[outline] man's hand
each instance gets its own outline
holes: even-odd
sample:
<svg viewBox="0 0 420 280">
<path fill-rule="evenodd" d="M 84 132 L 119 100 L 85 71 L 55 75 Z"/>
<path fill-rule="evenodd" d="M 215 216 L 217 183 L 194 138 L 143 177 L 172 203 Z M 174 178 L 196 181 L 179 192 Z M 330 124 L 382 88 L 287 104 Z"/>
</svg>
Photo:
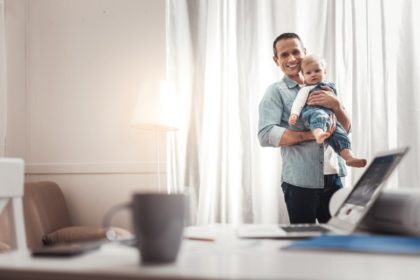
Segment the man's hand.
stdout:
<svg viewBox="0 0 420 280">
<path fill-rule="evenodd" d="M 297 121 L 298 117 L 296 114 L 291 114 L 288 121 L 289 125 L 295 125 Z"/>
<path fill-rule="evenodd" d="M 287 129 L 286 129 L 282 136 L 278 145 L 282 147 L 285 146 L 289 146 L 299 144 L 303 142 L 316 140 L 315 139 L 313 133 L 310 131 L 294 131 Z"/>
<path fill-rule="evenodd" d="M 322 90 L 319 90 L 312 93 L 311 94 L 308 99 L 307 102 L 308 105 L 315 105 L 324 107 L 330 109 L 334 112 L 336 108 L 340 108 L 340 104 L 336 96 L 333 92 L 332 89 L 327 86 L 321 86 Z M 337 119 L 335 115 L 336 114 L 332 114 L 331 119 L 331 125 L 327 131 L 328 132 L 332 135 L 336 128 Z"/>
<path fill-rule="evenodd" d="M 331 121 L 330 119 L 331 125 L 326 132 L 330 133 L 330 137 L 333 134 L 336 129 L 336 127 L 337 119 L 335 114 L 332 114 L 331 117 Z"/>
<path fill-rule="evenodd" d="M 309 105 L 315 105 L 324 107 L 330 109 L 334 111 L 338 108 L 340 107 L 340 103 L 337 98 L 335 94 L 332 91 L 332 89 L 326 86 L 321 86 L 322 90 L 319 90 L 311 93 L 307 101 L 308 106 Z"/>
</svg>

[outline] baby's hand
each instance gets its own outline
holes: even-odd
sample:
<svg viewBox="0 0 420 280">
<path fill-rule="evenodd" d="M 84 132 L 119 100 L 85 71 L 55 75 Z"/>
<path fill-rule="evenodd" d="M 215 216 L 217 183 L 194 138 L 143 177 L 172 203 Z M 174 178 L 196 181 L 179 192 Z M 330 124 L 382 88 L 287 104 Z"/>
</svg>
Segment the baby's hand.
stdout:
<svg viewBox="0 0 420 280">
<path fill-rule="evenodd" d="M 290 126 L 291 125 L 295 125 L 297 121 L 298 117 L 296 114 L 292 114 L 289 118 L 288 122 Z"/>
</svg>

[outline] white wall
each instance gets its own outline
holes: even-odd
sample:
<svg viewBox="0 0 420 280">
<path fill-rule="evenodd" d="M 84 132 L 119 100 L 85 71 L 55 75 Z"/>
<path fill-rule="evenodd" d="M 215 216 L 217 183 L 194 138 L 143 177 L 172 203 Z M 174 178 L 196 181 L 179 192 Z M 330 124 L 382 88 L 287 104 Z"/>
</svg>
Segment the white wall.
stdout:
<svg viewBox="0 0 420 280">
<path fill-rule="evenodd" d="M 5 33 L 5 19 L 4 10 L 5 6 L 3 0 L 0 0 L 0 156 L 5 156 L 5 143 L 7 120 L 7 89 L 6 66 L 6 62 Z"/>
<path fill-rule="evenodd" d="M 151 132 L 138 130 L 130 126 L 131 118 L 141 81 L 157 81 L 165 78 L 165 0 L 44 0 L 8 0 L 6 4 L 8 40 L 8 77 L 9 87 L 7 155 L 23 157 L 26 162 L 27 180 L 53 180 L 61 186 L 66 196 L 74 222 L 78 224 L 99 224 L 105 210 L 115 203 L 127 200 L 133 191 L 156 190 L 155 135 Z M 124 218 L 116 224 L 127 226 L 129 222 Z"/>
<path fill-rule="evenodd" d="M 26 0 L 17 0 L 13 1 L 5 1 L 6 46 L 7 52 L 6 64 L 7 68 L 7 110 L 6 155 L 25 158 L 26 142 L 26 22 L 25 20 L 27 11 L 26 8 Z"/>
</svg>

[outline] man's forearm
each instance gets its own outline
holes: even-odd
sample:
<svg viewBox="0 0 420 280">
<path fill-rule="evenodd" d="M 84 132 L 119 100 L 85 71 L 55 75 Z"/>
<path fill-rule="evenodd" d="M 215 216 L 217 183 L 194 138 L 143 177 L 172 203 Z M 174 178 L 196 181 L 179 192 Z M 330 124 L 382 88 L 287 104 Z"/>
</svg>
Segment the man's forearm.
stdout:
<svg viewBox="0 0 420 280">
<path fill-rule="evenodd" d="M 346 111 L 343 106 L 339 102 L 337 107 L 333 109 L 334 113 L 335 114 L 337 119 L 347 132 L 349 132 L 351 127 L 351 122 L 349 117 Z"/>
<path fill-rule="evenodd" d="M 297 144 L 308 141 L 314 140 L 314 136 L 313 136 L 312 132 L 308 131 L 304 132 L 300 131 L 294 131 L 287 129 L 286 129 L 281 138 L 279 144 L 279 146 L 288 146 Z"/>
<path fill-rule="evenodd" d="M 349 117 L 347 113 L 341 103 L 334 94 L 329 87 L 322 86 L 322 90 L 317 91 L 311 94 L 308 99 L 307 104 L 310 105 L 316 105 L 331 109 L 334 113 L 337 119 L 347 132 L 349 132 L 351 127 L 351 122 Z"/>
</svg>

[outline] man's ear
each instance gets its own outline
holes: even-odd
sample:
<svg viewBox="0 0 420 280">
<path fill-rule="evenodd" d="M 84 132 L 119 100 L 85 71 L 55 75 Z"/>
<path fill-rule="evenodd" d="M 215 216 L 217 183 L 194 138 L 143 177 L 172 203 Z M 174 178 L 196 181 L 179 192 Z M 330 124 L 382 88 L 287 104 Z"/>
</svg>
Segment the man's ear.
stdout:
<svg viewBox="0 0 420 280">
<path fill-rule="evenodd" d="M 303 52 L 306 57 L 307 54 L 307 49 L 305 48 L 303 48 Z"/>
<path fill-rule="evenodd" d="M 279 65 L 277 59 L 277 57 L 275 56 L 273 56 L 273 60 L 278 67 Z"/>
</svg>

